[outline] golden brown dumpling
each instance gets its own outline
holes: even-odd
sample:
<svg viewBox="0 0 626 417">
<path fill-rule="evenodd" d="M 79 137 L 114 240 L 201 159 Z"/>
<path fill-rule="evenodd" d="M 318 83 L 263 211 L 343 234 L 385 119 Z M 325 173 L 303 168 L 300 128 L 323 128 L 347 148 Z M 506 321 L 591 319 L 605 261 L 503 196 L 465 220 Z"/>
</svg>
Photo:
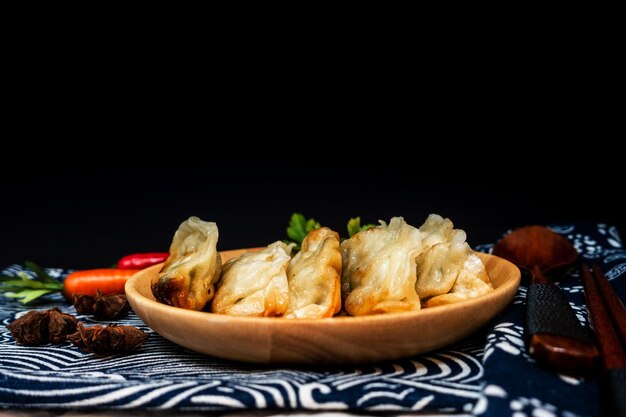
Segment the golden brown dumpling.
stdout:
<svg viewBox="0 0 626 417">
<path fill-rule="evenodd" d="M 279 241 L 276 241 L 260 252 L 246 253 L 237 258 L 230 260 L 224 264 L 222 276 L 217 284 L 218 288 L 211 307 L 212 312 L 216 313 L 243 316 L 257 316 L 270 317 L 283 315 L 287 309 L 289 293 L 287 279 L 287 270 L 290 260 L 291 246 Z"/>
<path fill-rule="evenodd" d="M 424 251 L 416 258 L 417 268 L 417 276 L 416 291 L 422 300 L 428 299 L 426 306 L 438 305 L 475 297 L 492 290 L 487 273 L 481 261 L 473 252 L 466 242 L 466 233 L 459 229 L 454 229 L 451 221 L 435 214 L 431 214 L 420 228 L 424 235 Z"/>
<path fill-rule="evenodd" d="M 197 217 L 191 217 L 180 225 L 174 236 L 170 249 L 170 255 L 158 274 L 152 279 L 151 288 L 155 299 L 166 304 L 187 309 L 200 310 L 214 297 L 214 284 L 219 278 L 221 266 L 221 258 L 216 249 L 219 234 L 216 223 L 203 221 Z"/>
<path fill-rule="evenodd" d="M 301 251 L 296 254 L 291 261 L 287 271 L 289 291 L 289 302 L 285 318 L 316 318 L 331 317 L 341 309 L 341 280 L 342 260 L 338 233 L 326 227 L 322 227 L 309 232 L 303 241 Z"/>
<path fill-rule="evenodd" d="M 416 291 L 416 257 L 422 250 L 422 233 L 416 228 L 407 224 L 402 217 L 391 218 L 389 225 L 381 221 L 381 225 L 358 233 L 341 244 L 343 255 L 342 291 L 345 299 L 344 307 L 349 314 L 357 316 L 362 315 L 416 310 L 420 309 L 420 300 Z"/>
<path fill-rule="evenodd" d="M 426 307 L 430 307 L 439 305 L 448 304 L 473 298 L 486 294 L 494 290 L 493 289 L 481 260 L 476 254 L 471 254 L 465 261 L 451 290 L 449 293 L 432 297 L 426 301 Z"/>
<path fill-rule="evenodd" d="M 450 292 L 464 263 L 471 251 L 465 241 L 465 235 L 462 231 L 458 231 L 459 232 L 452 235 L 452 240 L 435 244 L 417 257 L 416 261 L 417 265 L 417 277 L 416 290 L 421 299 Z"/>
</svg>

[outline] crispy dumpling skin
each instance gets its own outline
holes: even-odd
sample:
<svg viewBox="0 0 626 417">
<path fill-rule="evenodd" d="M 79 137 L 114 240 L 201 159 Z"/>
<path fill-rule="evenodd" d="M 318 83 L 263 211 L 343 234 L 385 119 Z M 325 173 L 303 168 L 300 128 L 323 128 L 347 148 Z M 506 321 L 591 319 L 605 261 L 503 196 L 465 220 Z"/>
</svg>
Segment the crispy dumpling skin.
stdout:
<svg viewBox="0 0 626 417">
<path fill-rule="evenodd" d="M 488 275 L 480 259 L 473 252 L 466 242 L 466 233 L 459 229 L 453 229 L 453 223 L 448 219 L 443 219 L 440 215 L 431 214 L 420 228 L 424 235 L 424 251 L 416 258 L 417 268 L 417 276 L 416 291 L 422 300 L 427 299 L 426 306 L 445 304 L 479 296 L 492 290 Z"/>
<path fill-rule="evenodd" d="M 197 217 L 193 216 L 181 224 L 175 233 L 170 249 L 170 254 L 160 271 L 153 279 L 151 283 L 152 292 L 156 300 L 169 305 L 194 310 L 201 310 L 214 296 L 214 285 L 220 276 L 221 264 L 221 258 L 216 248 L 219 235 L 217 225 L 212 222 L 205 222 Z"/>
<path fill-rule="evenodd" d="M 419 229 L 423 234 L 423 249 L 426 250 L 437 244 L 445 242 L 449 242 L 452 238 L 455 231 L 459 231 L 464 234 L 463 230 L 454 229 L 452 221 L 448 218 L 444 218 L 436 214 L 430 214 Z"/>
<path fill-rule="evenodd" d="M 339 234 L 326 227 L 322 227 L 309 232 L 303 241 L 301 250 L 291 260 L 287 271 L 289 291 L 289 302 L 285 318 L 318 318 L 331 317 L 341 310 L 341 281 L 342 259 L 340 249 Z"/>
<path fill-rule="evenodd" d="M 210 309 L 215 313 L 242 316 L 270 317 L 283 315 L 287 309 L 289 293 L 287 278 L 287 270 L 290 260 L 291 246 L 279 241 L 273 243 L 260 252 L 246 253 L 225 263 L 215 296 Z"/>
<path fill-rule="evenodd" d="M 451 235 L 451 241 L 437 243 L 420 254 L 416 259 L 417 269 L 417 277 L 416 290 L 421 299 L 450 292 L 464 263 L 471 250 L 465 242 L 465 232 L 458 231 Z"/>
<path fill-rule="evenodd" d="M 429 299 L 425 303 L 425 307 L 430 307 L 452 303 L 478 297 L 494 291 L 481 260 L 476 254 L 471 254 L 466 260 L 450 292 L 446 294 L 435 296 Z"/>
<path fill-rule="evenodd" d="M 381 225 L 358 233 L 341 244 L 343 255 L 342 294 L 344 298 L 344 308 L 350 314 L 355 316 L 373 314 L 420 310 L 420 300 L 416 291 L 416 257 L 421 251 L 423 234 L 416 228 L 407 224 L 402 217 L 391 218 L 389 225 L 381 221 Z"/>
</svg>

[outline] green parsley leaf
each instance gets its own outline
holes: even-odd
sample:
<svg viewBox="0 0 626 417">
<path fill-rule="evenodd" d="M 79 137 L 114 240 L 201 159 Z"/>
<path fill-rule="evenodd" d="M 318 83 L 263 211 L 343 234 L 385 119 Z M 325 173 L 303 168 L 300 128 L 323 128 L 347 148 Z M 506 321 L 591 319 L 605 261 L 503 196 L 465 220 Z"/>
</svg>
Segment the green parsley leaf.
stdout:
<svg viewBox="0 0 626 417">
<path fill-rule="evenodd" d="M 347 226 L 348 236 L 351 237 L 356 234 L 362 231 L 363 231 L 376 226 L 373 224 L 366 224 L 362 226 L 361 225 L 361 220 L 359 215 L 358 217 L 352 218 L 348 221 Z"/>
<path fill-rule="evenodd" d="M 305 216 L 299 213 L 293 213 L 290 220 L 289 225 L 286 230 L 287 235 L 290 240 L 285 242 L 291 243 L 295 243 L 296 245 L 295 249 L 298 250 L 300 249 L 302 241 L 311 230 L 317 229 L 321 227 L 320 223 L 316 221 L 312 218 L 306 220 Z"/>
</svg>

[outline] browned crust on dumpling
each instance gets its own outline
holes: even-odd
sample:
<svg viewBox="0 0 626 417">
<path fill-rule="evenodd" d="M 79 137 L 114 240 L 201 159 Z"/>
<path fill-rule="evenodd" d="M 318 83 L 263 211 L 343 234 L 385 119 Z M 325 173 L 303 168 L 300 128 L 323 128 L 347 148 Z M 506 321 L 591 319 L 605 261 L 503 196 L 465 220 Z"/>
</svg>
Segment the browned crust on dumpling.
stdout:
<svg viewBox="0 0 626 417">
<path fill-rule="evenodd" d="M 184 277 L 180 276 L 176 277 L 163 276 L 151 285 L 152 292 L 156 300 L 160 302 L 168 305 L 187 309 L 191 309 L 192 306 L 188 298 L 188 286 Z"/>
<path fill-rule="evenodd" d="M 342 243 L 343 261 L 342 292 L 345 298 L 344 307 L 349 314 L 354 316 L 420 310 L 420 300 L 415 288 L 416 276 L 416 266 L 415 259 L 421 250 L 422 236 L 418 229 L 409 225 L 400 217 L 393 217 L 389 223 L 358 233 Z"/>
<path fill-rule="evenodd" d="M 218 280 L 221 268 L 221 257 L 216 250 L 216 246 L 219 235 L 216 223 L 206 222 L 196 217 L 192 216 L 181 224 L 175 233 L 170 248 L 170 255 L 158 274 L 151 279 L 151 289 L 156 300 L 165 304 L 182 308 L 201 311 L 214 296 L 214 284 Z"/>
</svg>

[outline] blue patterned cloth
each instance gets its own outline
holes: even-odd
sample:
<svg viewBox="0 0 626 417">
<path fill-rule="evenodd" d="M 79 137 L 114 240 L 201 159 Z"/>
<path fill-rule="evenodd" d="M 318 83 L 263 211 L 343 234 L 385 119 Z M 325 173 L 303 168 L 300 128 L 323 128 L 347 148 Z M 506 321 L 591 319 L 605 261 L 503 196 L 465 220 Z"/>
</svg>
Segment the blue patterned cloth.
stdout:
<svg viewBox="0 0 626 417">
<path fill-rule="evenodd" d="M 276 368 L 235 363 L 198 354 L 174 344 L 155 333 L 132 314 L 120 323 L 138 326 L 150 336 L 142 348 L 130 354 L 98 358 L 69 344 L 28 347 L 16 345 L 6 325 L 30 309 L 46 309 L 56 306 L 66 313 L 77 314 L 60 295 L 50 296 L 27 308 L 5 297 L 0 300 L 0 407 L 86 410 L 105 409 L 184 410 L 257 410 L 261 409 L 387 411 L 398 412 L 424 410 L 435 412 L 464 413 L 490 417 L 557 416 L 565 417 L 601 415 L 597 381 L 580 379 L 545 371 L 537 366 L 524 350 L 522 338 L 527 282 L 523 280 L 517 295 L 507 310 L 482 330 L 455 345 L 416 357 L 364 366 L 342 368 Z M 626 253 L 615 228 L 599 225 L 552 227 L 573 242 L 585 261 L 599 263 L 622 298 L 626 298 Z M 565 292 L 581 322 L 588 323 L 581 282 L 577 271 L 572 269 L 559 285 Z M 67 271 L 60 269 L 48 269 L 52 276 L 62 280 Z M 97 323 L 91 317 L 78 315 L 79 320 L 88 325 Z M 22 269 L 16 265 L 3 270 L 9 275 Z M 493 245 L 482 245 L 476 249 L 488 252 Z"/>
</svg>

